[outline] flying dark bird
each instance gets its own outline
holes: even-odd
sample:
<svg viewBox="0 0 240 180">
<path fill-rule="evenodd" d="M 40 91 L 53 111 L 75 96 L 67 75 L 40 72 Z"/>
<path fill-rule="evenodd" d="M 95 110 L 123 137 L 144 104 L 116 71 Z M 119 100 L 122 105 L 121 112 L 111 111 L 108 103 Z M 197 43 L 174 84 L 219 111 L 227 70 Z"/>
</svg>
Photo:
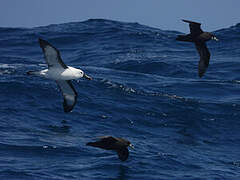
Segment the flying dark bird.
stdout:
<svg viewBox="0 0 240 180">
<path fill-rule="evenodd" d="M 198 52 L 200 56 L 200 58 L 198 66 L 198 71 L 199 77 L 202 77 L 205 72 L 206 71 L 209 64 L 210 57 L 210 53 L 207 47 L 205 42 L 212 39 L 218 41 L 218 39 L 212 33 L 208 32 L 203 32 L 200 26 L 202 25 L 199 23 L 186 20 L 183 20 L 184 22 L 189 23 L 190 30 L 190 34 L 184 35 L 179 35 L 176 39 L 176 40 L 181 41 L 193 42 L 195 45 Z"/>
<path fill-rule="evenodd" d="M 100 137 L 100 139 L 98 141 L 94 142 L 90 142 L 85 145 L 90 146 L 101 148 L 107 150 L 112 150 L 117 152 L 119 159 L 123 161 L 127 160 L 127 159 L 129 155 L 128 147 L 129 145 L 132 149 L 133 147 L 133 146 L 129 141 L 122 138 L 117 138 L 110 136 L 102 136 L 104 137 Z"/>
<path fill-rule="evenodd" d="M 86 75 L 81 69 L 77 69 L 73 67 L 69 66 L 66 66 L 62 60 L 60 53 L 56 48 L 46 41 L 41 39 L 39 39 L 39 43 L 44 55 L 44 57 L 48 66 L 48 69 L 46 69 L 39 71 L 30 71 L 26 73 L 29 75 L 35 75 L 54 80 L 57 84 L 61 91 L 64 98 L 63 106 L 65 112 L 70 112 L 73 108 L 76 103 L 77 99 L 77 93 L 73 86 L 71 82 L 71 80 L 81 78 L 83 77 L 87 79 L 91 80 L 92 78 Z"/>
</svg>

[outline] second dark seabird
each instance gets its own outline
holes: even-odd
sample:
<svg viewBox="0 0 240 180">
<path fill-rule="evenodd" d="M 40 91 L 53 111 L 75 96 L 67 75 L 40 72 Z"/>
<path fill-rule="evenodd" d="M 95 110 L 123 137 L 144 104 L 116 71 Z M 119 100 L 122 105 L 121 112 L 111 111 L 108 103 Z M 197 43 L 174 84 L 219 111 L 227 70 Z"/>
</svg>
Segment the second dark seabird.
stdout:
<svg viewBox="0 0 240 180">
<path fill-rule="evenodd" d="M 190 30 L 190 34 L 184 35 L 179 35 L 176 39 L 176 40 L 181 41 L 193 42 L 195 45 L 198 52 L 200 56 L 200 58 L 198 66 L 198 73 L 200 78 L 204 75 L 205 71 L 206 71 L 209 64 L 210 57 L 210 53 L 207 47 L 205 42 L 212 39 L 218 41 L 218 39 L 212 33 L 208 32 L 203 32 L 200 26 L 202 25 L 199 23 L 187 20 L 183 20 L 184 22 L 189 23 Z"/>
<path fill-rule="evenodd" d="M 128 146 L 132 148 L 133 148 L 133 146 L 128 140 L 121 138 L 117 138 L 110 136 L 102 136 L 104 137 L 100 137 L 98 141 L 94 142 L 90 142 L 85 145 L 90 146 L 101 148 L 107 150 L 112 150 L 117 152 L 119 159 L 123 161 L 127 160 L 127 159 L 129 155 Z"/>
</svg>

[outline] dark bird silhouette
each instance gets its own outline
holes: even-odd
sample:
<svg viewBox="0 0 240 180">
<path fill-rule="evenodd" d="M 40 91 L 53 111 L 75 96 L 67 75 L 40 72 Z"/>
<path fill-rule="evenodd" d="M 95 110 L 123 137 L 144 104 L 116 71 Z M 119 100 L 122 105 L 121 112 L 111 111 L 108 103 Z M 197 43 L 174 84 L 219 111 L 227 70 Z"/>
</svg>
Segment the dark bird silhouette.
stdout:
<svg viewBox="0 0 240 180">
<path fill-rule="evenodd" d="M 212 39 L 218 41 L 218 39 L 212 33 L 208 32 L 203 32 L 200 26 L 202 25 L 199 23 L 186 20 L 183 20 L 184 22 L 189 23 L 190 30 L 190 34 L 184 35 L 179 35 L 176 39 L 176 40 L 181 41 L 193 42 L 200 56 L 200 58 L 198 66 L 198 73 L 200 78 L 204 75 L 205 71 L 206 71 L 209 64 L 210 57 L 210 53 L 207 47 L 205 42 Z"/>
<path fill-rule="evenodd" d="M 110 136 L 102 136 L 104 137 L 100 137 L 98 141 L 94 142 L 90 142 L 85 145 L 90 146 L 101 148 L 107 150 L 112 150 L 117 152 L 119 159 L 123 161 L 127 160 L 127 159 L 129 155 L 128 147 L 129 145 L 132 149 L 133 147 L 133 146 L 129 141 L 122 138 L 117 138 Z"/>
</svg>

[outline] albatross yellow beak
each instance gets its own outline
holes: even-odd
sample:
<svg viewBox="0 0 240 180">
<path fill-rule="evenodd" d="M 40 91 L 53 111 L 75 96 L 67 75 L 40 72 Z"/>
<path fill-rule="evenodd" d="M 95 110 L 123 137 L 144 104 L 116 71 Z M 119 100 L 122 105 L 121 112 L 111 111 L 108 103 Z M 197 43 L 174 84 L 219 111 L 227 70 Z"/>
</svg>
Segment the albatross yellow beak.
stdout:
<svg viewBox="0 0 240 180">
<path fill-rule="evenodd" d="M 89 80 L 92 80 L 92 78 L 84 73 L 83 77 Z"/>
</svg>

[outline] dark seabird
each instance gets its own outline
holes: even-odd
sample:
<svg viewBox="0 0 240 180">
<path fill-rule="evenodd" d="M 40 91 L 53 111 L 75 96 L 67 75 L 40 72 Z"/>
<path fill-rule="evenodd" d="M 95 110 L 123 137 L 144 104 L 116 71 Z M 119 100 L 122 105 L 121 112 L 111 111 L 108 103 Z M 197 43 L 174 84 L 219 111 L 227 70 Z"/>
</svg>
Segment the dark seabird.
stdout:
<svg viewBox="0 0 240 180">
<path fill-rule="evenodd" d="M 60 53 L 56 48 L 46 41 L 41 39 L 39 39 L 39 43 L 41 48 L 42 48 L 44 55 L 44 57 L 48 66 L 48 69 L 46 69 L 39 71 L 30 71 L 26 73 L 29 75 L 35 75 L 54 80 L 57 84 L 61 91 L 64 98 L 63 106 L 65 112 L 70 112 L 73 108 L 76 103 L 77 99 L 77 93 L 73 86 L 71 82 L 71 80 L 81 78 L 83 77 L 87 79 L 91 80 L 92 78 L 86 75 L 82 70 L 74 68 L 75 67 L 66 66 L 62 60 Z"/>
<path fill-rule="evenodd" d="M 193 42 L 195 45 L 198 52 L 200 56 L 199 64 L 198 67 L 198 71 L 199 77 L 202 77 L 206 70 L 209 64 L 210 57 L 210 53 L 207 47 L 205 42 L 211 39 L 218 41 L 218 39 L 212 33 L 208 32 L 203 32 L 200 26 L 202 25 L 199 23 L 186 20 L 183 20 L 184 22 L 189 23 L 190 30 L 190 34 L 184 35 L 179 35 L 176 39 L 176 40 L 181 41 Z"/>
<path fill-rule="evenodd" d="M 112 150 L 117 152 L 119 159 L 123 161 L 127 160 L 129 154 L 128 147 L 129 145 L 132 149 L 133 147 L 133 146 L 129 141 L 122 138 L 117 138 L 110 136 L 104 136 L 99 138 L 99 141 L 94 142 L 90 142 L 85 145 L 90 146 L 101 148 L 107 150 Z"/>
</svg>

